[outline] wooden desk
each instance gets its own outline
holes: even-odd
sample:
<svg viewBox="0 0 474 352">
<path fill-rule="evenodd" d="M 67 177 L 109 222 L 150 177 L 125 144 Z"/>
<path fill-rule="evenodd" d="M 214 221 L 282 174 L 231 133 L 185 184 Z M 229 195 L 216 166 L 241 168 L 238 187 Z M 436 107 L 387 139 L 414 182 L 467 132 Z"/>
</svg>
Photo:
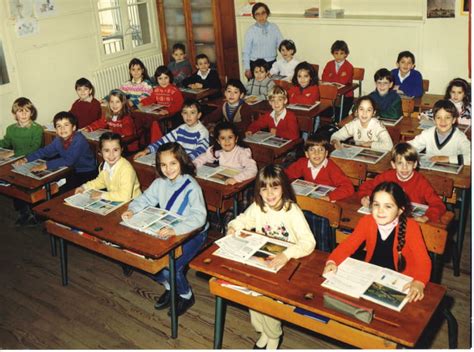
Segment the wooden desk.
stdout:
<svg viewBox="0 0 474 352">
<path fill-rule="evenodd" d="M 378 317 L 398 323 L 401 327 L 396 327 L 374 320 L 368 324 L 323 307 L 323 292 L 330 292 L 334 295 L 339 295 L 320 286 L 324 280 L 321 276 L 328 254 L 317 251 L 304 258 L 298 259 L 300 266 L 296 267 L 296 261 L 292 260 L 276 274 L 271 273 L 236 262 L 211 255 L 218 247 L 213 245 L 193 260 L 190 265 L 193 269 L 237 285 L 243 286 L 260 293 L 265 296 L 253 297 L 222 286 L 213 278 L 210 282 L 210 292 L 216 296 L 214 348 L 221 348 L 225 318 L 225 300 L 230 301 L 319 333 L 360 348 L 395 348 L 399 346 L 414 347 L 431 318 L 441 303 L 446 292 L 446 288 L 429 282 L 425 289 L 425 297 L 422 301 L 408 304 L 401 313 L 394 311 L 364 300 L 364 306 L 373 308 Z M 320 322 L 294 312 L 292 305 L 314 313 L 322 315 L 330 319 L 327 323 Z M 312 299 L 305 299 L 307 292 L 313 295 Z M 342 294 L 343 299 L 358 301 Z M 274 301 L 279 299 L 283 304 Z M 456 333 L 451 329 L 450 334 Z"/>
<path fill-rule="evenodd" d="M 155 112 L 144 112 L 137 109 L 131 111 L 131 117 L 134 119 L 141 119 L 145 121 L 147 121 L 148 126 L 150 126 L 153 121 L 159 122 L 158 123 L 163 134 L 167 133 L 169 131 L 170 127 L 170 119 L 175 115 L 171 115 L 167 114 L 163 115 L 158 114 Z"/>
<path fill-rule="evenodd" d="M 183 91 L 181 88 L 180 90 L 183 96 L 184 100 L 189 99 L 193 99 L 199 101 L 213 95 L 217 94 L 220 91 L 217 89 L 193 89 L 197 92 L 193 92 Z"/>
<path fill-rule="evenodd" d="M 343 111 L 342 107 L 343 107 L 345 95 L 346 94 L 351 91 L 353 91 L 359 87 L 359 84 L 357 83 L 352 83 L 345 85 L 345 86 L 338 89 L 338 91 L 337 95 L 340 96 L 341 102 L 340 106 L 341 105 L 339 117 L 339 122 L 342 121 L 343 117 L 342 115 Z"/>
<path fill-rule="evenodd" d="M 415 98 L 415 109 L 420 112 L 432 109 L 435 103 L 439 100 L 440 100 L 444 99 L 444 95 L 434 94 L 424 94 L 423 96 L 419 98 Z"/>
<path fill-rule="evenodd" d="M 68 281 L 67 268 L 67 246 L 68 241 L 95 252 L 154 274 L 168 266 L 170 271 L 171 307 L 171 338 L 177 338 L 176 291 L 175 256 L 181 254 L 181 245 L 199 231 L 183 235 L 171 237 L 167 240 L 162 240 L 120 225 L 122 211 L 126 210 L 126 205 L 105 216 L 102 216 L 64 204 L 64 198 L 73 195 L 73 190 L 61 196 L 57 197 L 34 208 L 36 213 L 49 219 L 46 223 L 46 229 L 51 235 L 59 238 L 60 250 L 62 285 L 67 285 Z M 102 240 L 113 243 L 121 247 L 121 249 L 104 244 Z M 122 249 L 132 251 L 145 257 L 122 251 Z M 90 236 L 80 235 L 77 231 L 82 231 Z M 77 230 L 76 231 L 65 228 L 64 225 Z"/>
<path fill-rule="evenodd" d="M 272 147 L 256 143 L 246 142 L 248 147 L 252 150 L 252 157 L 257 163 L 258 168 L 262 167 L 269 164 L 281 162 L 288 152 L 296 148 L 304 143 L 302 138 L 295 140 L 291 141 L 287 144 L 279 148 Z"/>
</svg>

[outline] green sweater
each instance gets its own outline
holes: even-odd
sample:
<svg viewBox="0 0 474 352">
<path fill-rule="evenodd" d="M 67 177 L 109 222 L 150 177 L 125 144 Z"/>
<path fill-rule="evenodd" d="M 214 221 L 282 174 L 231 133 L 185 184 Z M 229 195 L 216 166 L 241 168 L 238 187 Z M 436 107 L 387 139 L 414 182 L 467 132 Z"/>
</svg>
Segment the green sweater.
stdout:
<svg viewBox="0 0 474 352">
<path fill-rule="evenodd" d="M 31 122 L 33 123 L 28 127 L 21 127 L 16 123 L 11 125 L 7 127 L 5 136 L 3 140 L 0 140 L 0 147 L 14 150 L 16 156 L 26 155 L 31 153 L 35 151 L 41 147 L 43 140 L 43 127 L 35 122 Z"/>
</svg>

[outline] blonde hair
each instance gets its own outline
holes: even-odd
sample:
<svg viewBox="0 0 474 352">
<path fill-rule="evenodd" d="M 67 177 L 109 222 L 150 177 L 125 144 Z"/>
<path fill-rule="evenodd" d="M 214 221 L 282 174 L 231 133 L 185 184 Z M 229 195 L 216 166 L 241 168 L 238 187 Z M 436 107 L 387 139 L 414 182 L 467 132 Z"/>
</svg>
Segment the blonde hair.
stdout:
<svg viewBox="0 0 474 352">
<path fill-rule="evenodd" d="M 16 116 L 16 114 L 19 110 L 24 109 L 28 109 L 31 113 L 31 120 L 35 120 L 37 117 L 37 110 L 33 104 L 29 99 L 24 97 L 20 97 L 15 100 L 12 106 L 11 112 Z"/>
<path fill-rule="evenodd" d="M 271 99 L 275 96 L 282 96 L 287 99 L 288 98 L 287 91 L 283 88 L 277 85 L 275 85 L 269 90 L 268 95 L 268 100 L 273 100 Z"/>
</svg>

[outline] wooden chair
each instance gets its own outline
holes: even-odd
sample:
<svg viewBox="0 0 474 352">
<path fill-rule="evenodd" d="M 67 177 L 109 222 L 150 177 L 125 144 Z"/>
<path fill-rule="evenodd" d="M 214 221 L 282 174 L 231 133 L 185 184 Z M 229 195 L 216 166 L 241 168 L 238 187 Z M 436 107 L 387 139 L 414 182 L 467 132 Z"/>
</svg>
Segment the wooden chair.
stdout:
<svg viewBox="0 0 474 352">
<path fill-rule="evenodd" d="M 442 197 L 444 203 L 448 198 L 452 198 L 454 187 L 454 182 L 452 178 L 444 177 L 439 175 L 427 174 L 423 174 L 435 190 L 438 195 Z"/>
<path fill-rule="evenodd" d="M 319 65 L 317 64 L 310 64 L 313 68 L 315 72 L 316 76 L 317 77 L 318 77 L 319 67 Z"/>
<path fill-rule="evenodd" d="M 329 124 L 334 122 L 335 114 L 334 116 L 335 110 L 335 106 L 338 92 L 338 88 L 332 85 L 320 85 L 319 88 L 320 97 L 320 101 L 327 101 L 331 103 L 332 107 L 332 116 L 320 116 L 322 122 Z"/>
<path fill-rule="evenodd" d="M 415 99 L 403 98 L 401 100 L 402 104 L 402 108 L 403 116 L 406 117 L 411 117 L 415 109 Z"/>
<path fill-rule="evenodd" d="M 336 239 L 336 230 L 339 226 L 340 219 L 342 210 L 341 210 L 340 206 L 335 203 L 325 201 L 320 199 L 316 199 L 300 195 L 296 196 L 297 203 L 302 210 L 308 211 L 312 213 L 328 219 L 332 234 L 331 233 L 330 244 L 331 249 L 335 249 Z"/>
<path fill-rule="evenodd" d="M 430 83 L 429 80 L 425 79 L 424 78 L 422 82 L 423 90 L 423 94 L 424 94 L 429 91 L 429 87 Z"/>
<path fill-rule="evenodd" d="M 366 180 L 367 176 L 367 165 L 368 164 L 352 160 L 349 160 L 337 158 L 331 158 L 331 160 L 335 162 L 341 169 L 345 174 L 352 182 L 355 187 L 359 186 Z"/>
<path fill-rule="evenodd" d="M 354 67 L 353 72 L 353 80 L 358 81 L 359 95 L 359 97 L 362 96 L 362 81 L 364 80 L 365 70 L 364 68 Z"/>
<path fill-rule="evenodd" d="M 292 85 L 291 82 L 290 82 L 283 80 L 274 80 L 275 85 L 277 85 L 281 87 L 287 91 L 290 89 Z"/>
</svg>

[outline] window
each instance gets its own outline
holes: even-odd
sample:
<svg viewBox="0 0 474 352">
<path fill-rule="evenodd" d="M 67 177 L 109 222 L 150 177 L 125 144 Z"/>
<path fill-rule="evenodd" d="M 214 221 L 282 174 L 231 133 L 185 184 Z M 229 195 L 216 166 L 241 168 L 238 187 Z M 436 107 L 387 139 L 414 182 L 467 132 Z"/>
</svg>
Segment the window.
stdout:
<svg viewBox="0 0 474 352">
<path fill-rule="evenodd" d="M 5 57 L 3 49 L 2 41 L 0 41 L 0 85 L 3 85 L 9 83 L 10 81 L 8 74 Z"/>
<path fill-rule="evenodd" d="M 97 0 L 99 24 L 100 26 L 100 33 L 104 54 L 109 55 L 125 51 L 129 51 L 135 48 L 146 48 L 146 46 L 153 43 L 149 16 L 150 12 L 150 0 Z"/>
</svg>

